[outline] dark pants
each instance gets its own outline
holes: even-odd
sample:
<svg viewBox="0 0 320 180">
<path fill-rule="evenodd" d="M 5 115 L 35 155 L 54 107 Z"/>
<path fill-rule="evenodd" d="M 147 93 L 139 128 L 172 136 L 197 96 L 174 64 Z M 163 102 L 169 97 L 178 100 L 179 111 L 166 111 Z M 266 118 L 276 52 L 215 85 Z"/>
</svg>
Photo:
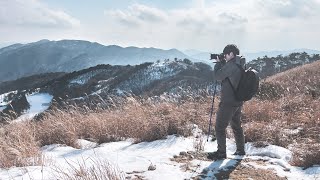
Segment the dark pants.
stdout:
<svg viewBox="0 0 320 180">
<path fill-rule="evenodd" d="M 215 128 L 216 136 L 218 147 L 218 151 L 224 153 L 226 152 L 226 129 L 230 122 L 230 124 L 234 133 L 236 144 L 238 150 L 244 150 L 244 138 L 243 129 L 241 125 L 241 118 L 240 120 L 242 106 L 233 106 L 226 104 L 220 103 L 216 118 L 216 123 Z"/>
</svg>

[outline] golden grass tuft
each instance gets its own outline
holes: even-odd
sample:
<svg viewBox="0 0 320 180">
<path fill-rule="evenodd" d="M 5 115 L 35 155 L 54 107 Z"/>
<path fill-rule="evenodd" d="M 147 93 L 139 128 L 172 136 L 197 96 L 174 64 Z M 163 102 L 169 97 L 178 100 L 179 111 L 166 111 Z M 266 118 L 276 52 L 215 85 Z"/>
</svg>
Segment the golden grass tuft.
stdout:
<svg viewBox="0 0 320 180">
<path fill-rule="evenodd" d="M 75 162 L 67 162 L 68 166 L 66 167 L 61 167 L 56 165 L 51 168 L 55 171 L 55 175 L 58 179 L 65 180 L 120 180 L 125 179 L 125 173 L 121 172 L 120 171 L 120 170 L 109 162 L 105 160 L 102 160 L 97 157 L 93 157 L 95 158 L 82 159 L 81 161 Z"/>
<path fill-rule="evenodd" d="M 35 129 L 33 123 L 23 122 L 19 123 L 16 123 L 8 125 L 0 129 L 0 168 L 8 168 L 12 166 L 18 166 L 39 165 L 42 161 L 42 157 L 40 151 L 39 145 L 34 135 Z"/>
<path fill-rule="evenodd" d="M 319 165 L 320 165 L 320 150 L 319 152 L 320 143 L 314 143 L 310 144 L 303 143 L 305 144 L 299 144 L 297 148 L 296 146 L 293 151 L 294 153 L 293 157 L 291 161 L 291 164 L 295 166 L 299 166 L 301 167 L 308 168 L 316 164 Z M 298 148 L 299 147 L 301 148 Z"/>
</svg>

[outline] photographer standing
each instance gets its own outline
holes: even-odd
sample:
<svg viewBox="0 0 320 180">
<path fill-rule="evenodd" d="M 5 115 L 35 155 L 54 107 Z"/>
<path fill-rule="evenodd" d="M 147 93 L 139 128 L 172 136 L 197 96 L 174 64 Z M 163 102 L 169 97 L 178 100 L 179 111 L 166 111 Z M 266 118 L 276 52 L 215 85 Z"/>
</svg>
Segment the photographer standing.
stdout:
<svg viewBox="0 0 320 180">
<path fill-rule="evenodd" d="M 223 53 L 224 59 L 219 59 L 219 56 L 214 57 L 217 62 L 214 68 L 214 79 L 221 82 L 221 98 L 218 111 L 217 110 L 215 129 L 217 142 L 218 146 L 218 150 L 214 152 L 208 154 L 208 158 L 213 160 L 222 159 L 226 159 L 226 129 L 229 124 L 230 123 L 234 133 L 237 149 L 234 155 L 245 155 L 244 144 L 244 136 L 243 129 L 241 125 L 241 112 L 243 101 L 237 101 L 235 97 L 234 90 L 233 88 L 237 88 L 240 80 L 241 74 L 240 64 L 243 69 L 245 63 L 245 59 L 239 56 L 239 50 L 235 44 L 229 44 L 224 48 Z"/>
</svg>

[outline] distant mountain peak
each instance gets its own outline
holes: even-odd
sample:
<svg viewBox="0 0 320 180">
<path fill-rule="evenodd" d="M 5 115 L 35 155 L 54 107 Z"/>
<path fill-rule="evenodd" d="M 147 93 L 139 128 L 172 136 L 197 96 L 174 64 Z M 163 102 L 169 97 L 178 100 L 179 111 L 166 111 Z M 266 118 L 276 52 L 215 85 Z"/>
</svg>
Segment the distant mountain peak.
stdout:
<svg viewBox="0 0 320 180">
<path fill-rule="evenodd" d="M 51 41 L 47 39 L 44 39 L 40 40 L 34 43 L 44 43 L 49 42 Z"/>
</svg>

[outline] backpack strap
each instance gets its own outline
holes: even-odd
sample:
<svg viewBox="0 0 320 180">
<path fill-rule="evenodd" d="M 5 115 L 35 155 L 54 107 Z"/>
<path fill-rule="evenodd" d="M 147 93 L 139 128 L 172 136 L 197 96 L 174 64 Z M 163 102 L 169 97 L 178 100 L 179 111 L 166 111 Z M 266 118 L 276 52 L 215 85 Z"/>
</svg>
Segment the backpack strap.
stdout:
<svg viewBox="0 0 320 180">
<path fill-rule="evenodd" d="M 232 88 L 232 89 L 234 93 L 235 94 L 236 94 L 236 90 L 232 84 L 230 78 L 228 77 L 227 79 Z M 236 63 L 235 63 L 237 66 L 237 68 L 238 66 L 241 72 L 241 76 L 240 79 L 242 76 L 243 71 L 245 71 L 242 67 L 242 66 Z"/>
<path fill-rule="evenodd" d="M 244 68 L 240 65 L 236 63 L 234 63 L 238 66 L 236 67 L 239 67 L 241 71 L 245 71 L 246 67 L 246 63 L 245 66 L 245 68 Z"/>
<path fill-rule="evenodd" d="M 236 93 L 236 91 L 229 78 L 229 76 L 227 79 L 232 88 L 232 89 L 234 93 L 235 95 Z"/>
</svg>

